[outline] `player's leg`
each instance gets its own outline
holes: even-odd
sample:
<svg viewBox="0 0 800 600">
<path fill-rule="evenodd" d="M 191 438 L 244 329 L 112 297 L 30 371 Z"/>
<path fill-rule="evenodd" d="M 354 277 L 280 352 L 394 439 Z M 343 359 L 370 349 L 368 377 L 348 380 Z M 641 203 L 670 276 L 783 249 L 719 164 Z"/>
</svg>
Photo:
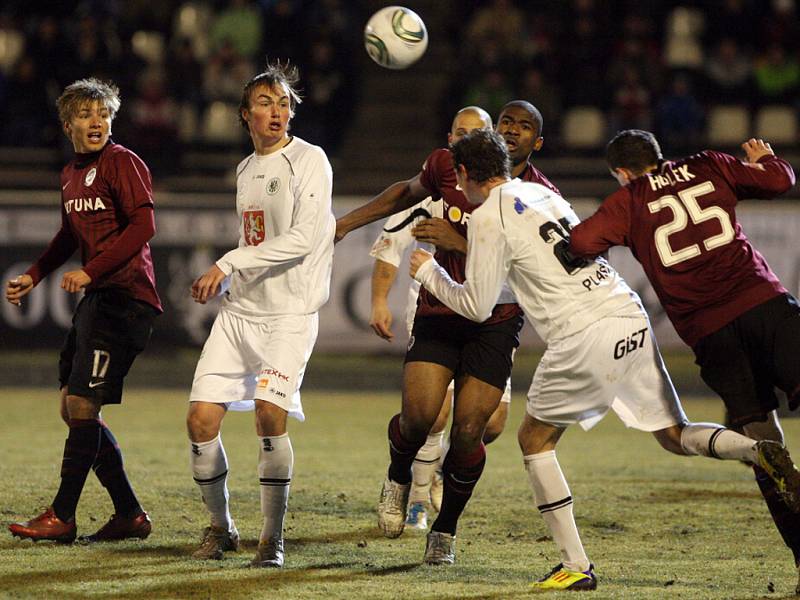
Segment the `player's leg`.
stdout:
<svg viewBox="0 0 800 600">
<path fill-rule="evenodd" d="M 451 410 L 452 401 L 449 387 L 438 416 L 428 435 L 424 444 L 417 453 L 412 464 L 412 482 L 409 495 L 408 506 L 408 514 L 405 525 L 414 529 L 427 530 L 427 513 L 433 502 L 433 485 L 443 452 L 443 443 L 444 432 Z M 436 510 L 441 504 L 440 499 L 436 506 Z"/>
<path fill-rule="evenodd" d="M 390 419 L 388 430 L 390 464 L 383 485 L 378 505 L 378 525 L 386 537 L 392 538 L 401 535 L 405 525 L 406 513 L 412 478 L 412 465 L 419 450 L 425 443 L 429 432 L 440 413 L 448 385 L 453 377 L 453 370 L 439 364 L 414 360 L 405 364 L 404 371 L 403 396 L 401 412 Z"/>
<path fill-rule="evenodd" d="M 109 291 L 102 294 L 100 316 L 97 321 L 106 321 L 99 329 L 97 346 L 103 348 L 102 353 L 95 349 L 90 386 L 103 405 L 121 403 L 124 380 L 138 354 L 144 349 L 149 339 L 156 313 L 152 307 L 119 294 Z M 125 472 L 122 452 L 115 437 L 105 422 L 101 418 L 99 448 L 92 467 L 98 479 L 111 497 L 114 507 L 114 515 L 94 534 L 79 538 L 85 542 L 99 542 L 135 538 L 143 539 L 149 536 L 152 528 L 149 517 L 140 504 Z"/>
<path fill-rule="evenodd" d="M 573 501 L 571 493 L 556 456 L 555 447 L 566 428 L 552 425 L 538 420 L 526 413 L 518 432 L 518 440 L 536 505 L 561 555 L 562 562 L 533 586 L 542 589 L 595 589 L 596 579 L 581 541 L 573 513 Z"/>
<path fill-rule="evenodd" d="M 250 345 L 259 358 L 260 368 L 255 391 L 256 407 L 256 428 L 259 441 L 258 470 L 261 509 L 263 520 L 257 551 L 250 566 L 280 568 L 284 563 L 284 522 L 287 509 L 294 463 L 293 449 L 287 429 L 288 415 L 304 421 L 300 390 L 305 370 L 317 337 L 318 319 L 315 315 L 283 316 L 268 322 L 268 330 L 250 340 Z"/>
<path fill-rule="evenodd" d="M 221 560 L 225 551 L 237 551 L 239 544 L 239 535 L 230 513 L 228 483 L 228 461 L 220 433 L 221 425 L 227 410 L 227 404 L 195 400 L 190 402 L 186 420 L 188 434 L 190 442 L 190 463 L 194 482 L 198 487 L 204 505 L 209 514 L 210 524 L 204 529 L 200 545 L 192 554 L 193 558 L 205 560 Z"/>
<path fill-rule="evenodd" d="M 511 398 L 511 384 L 509 378 L 499 404 L 497 408 L 488 421 L 486 427 L 483 437 L 484 444 L 487 445 L 495 441 L 503 431 L 506 425 Z"/>
<path fill-rule="evenodd" d="M 248 325 L 226 311 L 220 311 L 216 318 L 195 370 L 186 421 L 189 440 L 189 456 L 193 479 L 199 490 L 204 505 L 209 514 L 210 524 L 204 529 L 200 546 L 191 554 L 195 558 L 205 560 L 221 560 L 225 552 L 239 550 L 239 535 L 230 513 L 228 486 L 228 461 L 220 432 L 221 424 L 231 403 L 251 398 L 255 385 L 251 374 L 256 368 L 246 364 L 240 349 L 242 329 Z"/>
<path fill-rule="evenodd" d="M 256 427 L 259 443 L 258 471 L 260 488 L 260 503 L 263 520 L 257 553 L 250 565 L 258 567 L 282 567 L 284 562 L 283 533 L 285 515 L 287 510 L 294 460 L 293 450 L 287 430 L 287 410 L 268 401 L 256 400 Z"/>
</svg>

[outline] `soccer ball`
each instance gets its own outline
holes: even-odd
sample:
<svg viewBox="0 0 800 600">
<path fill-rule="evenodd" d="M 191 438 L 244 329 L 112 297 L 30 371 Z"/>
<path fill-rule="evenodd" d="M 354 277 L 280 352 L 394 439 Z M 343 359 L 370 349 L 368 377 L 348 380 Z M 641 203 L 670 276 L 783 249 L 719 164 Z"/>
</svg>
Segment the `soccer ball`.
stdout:
<svg viewBox="0 0 800 600">
<path fill-rule="evenodd" d="M 402 69 L 406 68 L 421 58 L 427 48 L 428 40 L 425 24 L 417 14 L 408 8 L 397 6 L 388 6 L 374 13 L 365 26 L 364 35 L 365 48 L 371 59 L 381 66 L 391 69 Z"/>
</svg>

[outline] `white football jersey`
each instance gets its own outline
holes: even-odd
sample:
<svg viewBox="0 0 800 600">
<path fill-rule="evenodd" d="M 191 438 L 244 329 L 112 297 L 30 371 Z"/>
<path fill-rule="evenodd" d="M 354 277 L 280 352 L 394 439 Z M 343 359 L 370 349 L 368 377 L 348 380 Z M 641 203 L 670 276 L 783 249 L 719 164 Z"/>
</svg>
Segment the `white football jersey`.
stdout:
<svg viewBox="0 0 800 600">
<path fill-rule="evenodd" d="M 295 136 L 283 149 L 268 155 L 251 154 L 237 166 L 237 210 L 240 220 L 240 235 L 238 247 L 226 254 L 215 263 L 230 278 L 222 307 L 242 315 L 257 317 L 292 314 L 308 314 L 316 312 L 328 300 L 332 266 L 335 219 L 331 209 L 332 169 L 323 150 Z"/>
<path fill-rule="evenodd" d="M 514 179 L 492 189 L 486 201 L 473 211 L 468 230 L 468 250 L 464 285 L 455 284 L 433 260 L 427 262 L 417 271 L 416 278 L 449 308 L 479 323 L 489 317 L 506 281 L 528 319 L 545 342 L 574 334 L 603 317 L 610 315 L 641 315 L 643 310 L 638 297 L 604 258 L 572 260 L 564 251 L 568 245 L 569 229 L 580 221 L 567 201 L 551 190 L 539 184 Z"/>
</svg>

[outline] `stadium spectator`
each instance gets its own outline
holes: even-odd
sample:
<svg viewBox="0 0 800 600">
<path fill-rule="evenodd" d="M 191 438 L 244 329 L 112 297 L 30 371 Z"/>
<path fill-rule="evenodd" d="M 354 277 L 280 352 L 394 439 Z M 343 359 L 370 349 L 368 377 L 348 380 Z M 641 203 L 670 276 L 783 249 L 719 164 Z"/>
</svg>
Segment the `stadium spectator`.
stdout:
<svg viewBox="0 0 800 600">
<path fill-rule="evenodd" d="M 800 62 L 779 43 L 773 43 L 766 48 L 765 52 L 756 58 L 754 72 L 756 99 L 759 104 L 787 103 L 796 100 L 797 93 L 800 88 Z"/>
<path fill-rule="evenodd" d="M 753 99 L 753 68 L 751 59 L 743 50 L 735 38 L 726 36 L 721 39 L 707 58 L 705 66 L 706 84 L 706 96 L 710 102 L 722 104 L 742 104 L 749 105 Z"/>
<path fill-rule="evenodd" d="M 795 175 L 790 163 L 775 156 L 769 144 L 753 138 L 742 144 L 746 162 L 720 152 L 708 151 L 675 161 L 664 161 L 658 142 L 648 131 L 622 131 L 609 142 L 606 155 L 609 167 L 622 188 L 607 198 L 595 214 L 573 228 L 569 250 L 578 257 L 593 257 L 616 245 L 629 246 L 646 273 L 676 331 L 694 353 L 703 381 L 723 399 L 732 427 L 741 428 L 750 438 L 785 442 L 777 416 L 778 401 L 775 387 L 785 392 L 791 410 L 800 406 L 800 369 L 795 358 L 800 342 L 800 308 L 744 233 L 735 213 L 739 201 L 751 198 L 772 199 L 794 186 Z M 754 463 L 755 477 L 781 536 L 793 552 L 795 567 L 800 563 L 800 518 L 793 503 L 786 501 L 784 487 L 763 464 Z"/>
<path fill-rule="evenodd" d="M 232 40 L 223 40 L 209 58 L 205 66 L 203 90 L 208 101 L 220 100 L 233 103 L 241 94 L 241 81 L 247 80 L 247 73 L 252 72 L 252 63 L 238 52 Z"/>
<path fill-rule="evenodd" d="M 656 125 L 661 137 L 664 141 L 665 147 L 670 151 L 680 152 L 699 143 L 703 133 L 704 117 L 704 112 L 692 89 L 690 77 L 687 73 L 676 73 L 673 78 L 669 93 L 662 96 L 656 109 Z"/>
<path fill-rule="evenodd" d="M 191 295 L 200 304 L 225 291 L 225 297 L 196 367 L 187 418 L 192 472 L 211 520 L 194 558 L 222 560 L 224 552 L 239 549 L 239 535 L 229 511 L 228 465 L 219 430 L 228 409 L 255 410 L 259 449 L 258 472 L 263 520 L 257 552 L 250 566 L 282 568 L 284 561 L 283 529 L 294 462 L 293 452 L 287 429 L 288 416 L 305 420 L 299 390 L 318 332 L 318 310 L 328 299 L 333 254 L 334 218 L 331 211 L 332 171 L 324 151 L 289 133 L 289 124 L 300 100 L 296 90 L 298 73 L 296 67 L 275 62 L 247 82 L 241 96 L 240 121 L 249 133 L 255 151 L 237 167 L 237 212 L 241 221 L 239 246 L 224 255 L 191 285 Z"/>
<path fill-rule="evenodd" d="M 501 136 L 481 129 L 466 135 L 452 149 L 458 184 L 475 207 L 470 221 L 465 278 L 457 284 L 427 251 L 415 250 L 410 261 L 411 275 L 449 308 L 478 323 L 486 319 L 508 285 L 547 347 L 531 383 L 526 413 L 518 435 L 535 500 L 564 560 L 533 586 L 539 589 L 593 590 L 598 583 L 582 545 L 572 513 L 572 496 L 555 454 L 555 447 L 568 425 L 578 423 L 588 431 L 612 408 L 628 426 L 651 432 L 664 449 L 679 455 L 697 455 L 750 462 L 766 467 L 779 485 L 789 485 L 793 509 L 800 510 L 800 477 L 783 445 L 772 441 L 758 441 L 711 423 L 690 423 L 684 414 L 661 359 L 650 324 L 639 298 L 603 258 L 577 259 L 565 252 L 571 228 L 580 222 L 568 203 L 551 189 L 510 178 L 510 160 Z"/>
<path fill-rule="evenodd" d="M 149 242 L 155 232 L 151 178 L 148 168 L 134 153 L 110 139 L 111 125 L 120 106 L 119 91 L 113 84 L 87 78 L 68 85 L 58 100 L 59 118 L 76 154 L 62 172 L 61 228 L 34 265 L 6 285 L 6 299 L 17 306 L 32 289 L 79 250 L 83 267 L 64 273 L 60 287 L 69 293 L 87 292 L 78 305 L 60 357 L 61 415 L 70 429 L 63 453 L 60 487 L 50 507 L 32 520 L 8 526 L 14 536 L 71 543 L 77 535 L 75 512 L 89 471 L 93 469 L 114 503 L 114 515 L 98 531 L 82 539 L 92 542 L 148 537 L 152 527 L 128 480 L 117 441 L 99 414 L 104 405 L 121 403 L 123 381 L 136 356 L 144 349 L 161 304 L 156 289 Z"/>
<path fill-rule="evenodd" d="M 250 0 L 228 0 L 227 6 L 213 17 L 210 27 L 210 40 L 212 51 L 217 51 L 227 44 L 231 44 L 238 55 L 250 60 L 256 59 L 262 48 L 263 17 L 258 4 Z"/>
</svg>

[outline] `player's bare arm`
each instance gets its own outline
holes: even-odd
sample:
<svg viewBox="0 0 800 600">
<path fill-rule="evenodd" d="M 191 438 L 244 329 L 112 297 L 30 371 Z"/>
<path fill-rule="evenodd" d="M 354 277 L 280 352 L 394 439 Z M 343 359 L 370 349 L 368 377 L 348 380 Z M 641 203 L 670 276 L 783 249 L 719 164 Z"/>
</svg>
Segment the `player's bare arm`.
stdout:
<svg viewBox="0 0 800 600">
<path fill-rule="evenodd" d="M 420 221 L 412 230 L 412 235 L 420 242 L 431 243 L 441 250 L 448 251 L 454 251 L 466 255 L 467 249 L 467 240 L 458 233 L 447 220 L 440 218 L 431 218 Z"/>
<path fill-rule="evenodd" d="M 390 342 L 394 339 L 394 335 L 391 330 L 393 317 L 388 305 L 388 294 L 396 278 L 398 268 L 390 263 L 376 259 L 373 269 L 371 284 L 372 296 L 370 326 L 378 336 Z"/>
<path fill-rule="evenodd" d="M 774 152 L 769 143 L 764 141 L 761 139 L 751 138 L 742 144 L 741 146 L 746 155 L 746 159 L 748 163 L 756 163 L 761 158 L 765 156 L 772 155 L 774 156 Z"/>
<path fill-rule="evenodd" d="M 8 302 L 19 307 L 22 304 L 21 299 L 25 296 L 32 290 L 34 286 L 32 277 L 26 274 L 22 274 L 12 279 L 7 282 L 6 291 L 6 298 Z"/>
<path fill-rule="evenodd" d="M 411 207 L 424 199 L 430 194 L 420 182 L 420 173 L 413 178 L 406 181 L 397 182 L 391 185 L 366 204 L 350 212 L 337 220 L 335 240 L 337 242 L 344 238 L 349 232 L 375 221 L 389 216 Z"/>
<path fill-rule="evenodd" d="M 417 249 L 410 255 L 410 277 L 415 278 L 417 272 L 425 262 L 433 259 L 433 254 L 421 249 Z"/>
<path fill-rule="evenodd" d="M 92 279 L 84 270 L 80 269 L 78 270 L 70 271 L 65 273 L 62 279 L 61 288 L 70 293 L 76 293 L 78 292 L 90 284 Z"/>
<path fill-rule="evenodd" d="M 218 294 L 220 287 L 226 276 L 224 272 L 215 265 L 212 265 L 203 275 L 194 281 L 191 287 L 191 294 L 194 301 L 203 304 L 209 299 L 214 297 Z"/>
</svg>

